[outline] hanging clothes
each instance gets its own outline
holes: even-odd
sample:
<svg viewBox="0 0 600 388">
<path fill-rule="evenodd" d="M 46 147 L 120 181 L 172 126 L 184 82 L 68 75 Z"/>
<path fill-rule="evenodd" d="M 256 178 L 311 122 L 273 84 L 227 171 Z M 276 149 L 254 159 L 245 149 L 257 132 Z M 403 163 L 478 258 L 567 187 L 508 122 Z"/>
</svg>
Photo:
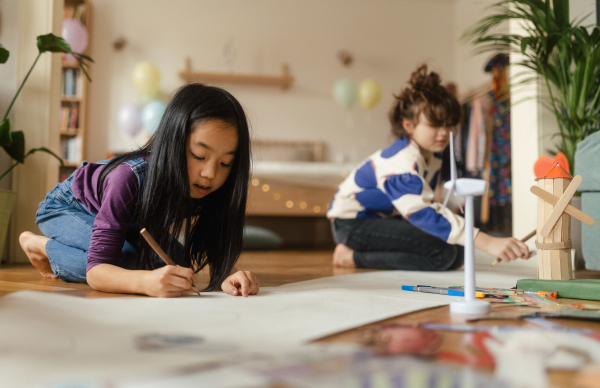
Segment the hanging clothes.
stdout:
<svg viewBox="0 0 600 388">
<path fill-rule="evenodd" d="M 497 54 L 486 64 L 485 71 L 491 73 L 493 77 L 492 88 L 494 97 L 491 109 L 492 113 L 493 125 L 491 133 L 492 138 L 490 151 L 489 192 L 490 217 L 491 227 L 495 230 L 506 232 L 512 230 L 512 198 L 511 165 L 510 118 L 510 96 L 508 86 L 507 66 L 509 62 L 508 56 L 504 54 Z"/>
<path fill-rule="evenodd" d="M 481 230 L 497 235 L 512 236 L 511 158 L 510 129 L 510 97 L 508 87 L 508 75 L 506 69 L 508 62 L 508 55 L 498 54 L 489 60 L 484 70 L 492 74 L 492 80 L 489 85 L 483 85 L 468 92 L 461 100 L 463 112 L 463 120 L 456 129 L 454 149 L 457 171 L 457 177 L 472 177 L 485 179 L 489 184 L 489 190 L 484 196 L 475 200 L 481 203 L 476 205 L 476 224 Z M 449 166 L 451 150 L 447 149 L 443 154 L 442 181 L 450 180 Z"/>
</svg>

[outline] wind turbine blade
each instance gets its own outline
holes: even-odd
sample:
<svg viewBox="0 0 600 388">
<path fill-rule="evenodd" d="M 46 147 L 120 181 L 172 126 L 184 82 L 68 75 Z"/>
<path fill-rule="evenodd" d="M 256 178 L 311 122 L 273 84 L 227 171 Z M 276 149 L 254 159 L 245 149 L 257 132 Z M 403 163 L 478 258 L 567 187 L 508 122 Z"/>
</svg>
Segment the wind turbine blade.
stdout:
<svg viewBox="0 0 600 388">
<path fill-rule="evenodd" d="M 441 211 L 446 208 L 448 201 L 454 190 L 454 185 L 451 186 L 453 187 L 449 190 L 448 191 L 446 196 L 442 205 L 442 207 Z"/>
<path fill-rule="evenodd" d="M 460 205 L 460 201 L 457 195 L 455 194 L 456 199 L 457 197 L 457 202 L 459 206 L 459 208 L 462 214 L 464 215 L 464 208 L 463 210 L 461 203 Z"/>
<path fill-rule="evenodd" d="M 453 189 L 456 179 L 456 166 L 454 152 L 453 136 L 453 132 L 450 132 L 450 146 L 449 144 L 450 150 L 450 164 L 451 162 L 450 168 L 451 176 L 451 180 L 453 183 Z"/>
</svg>

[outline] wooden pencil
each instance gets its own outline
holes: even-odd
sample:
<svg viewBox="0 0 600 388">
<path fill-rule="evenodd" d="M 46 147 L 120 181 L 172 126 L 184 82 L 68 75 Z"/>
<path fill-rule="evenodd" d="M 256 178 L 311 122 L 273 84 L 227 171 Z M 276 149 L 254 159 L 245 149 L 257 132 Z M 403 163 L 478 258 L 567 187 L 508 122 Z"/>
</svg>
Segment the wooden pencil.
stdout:
<svg viewBox="0 0 600 388">
<path fill-rule="evenodd" d="M 140 232 L 140 233 L 148 243 L 151 247 L 165 263 L 165 264 L 170 265 L 176 266 L 176 265 L 157 243 L 144 227 Z M 198 290 L 192 281 L 192 289 L 195 293 L 200 294 L 199 290 Z"/>
<path fill-rule="evenodd" d="M 521 242 L 525 242 L 535 235 L 536 235 L 537 231 L 537 229 L 533 231 L 520 240 Z M 501 260 L 500 258 L 496 258 L 496 259 L 492 264 L 492 266 L 494 266 L 501 262 Z"/>
</svg>

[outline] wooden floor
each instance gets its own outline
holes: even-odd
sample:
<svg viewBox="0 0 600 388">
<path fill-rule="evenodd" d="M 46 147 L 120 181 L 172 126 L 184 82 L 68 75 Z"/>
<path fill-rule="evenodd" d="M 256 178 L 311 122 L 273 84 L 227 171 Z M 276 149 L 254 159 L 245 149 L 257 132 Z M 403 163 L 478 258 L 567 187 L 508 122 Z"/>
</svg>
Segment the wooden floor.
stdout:
<svg viewBox="0 0 600 388">
<path fill-rule="evenodd" d="M 257 276 L 262 287 L 276 286 L 301 281 L 358 272 L 365 272 L 369 270 L 344 269 L 336 268 L 331 265 L 331 251 L 273 251 L 271 252 L 244 252 L 238 264 L 238 269 L 251 271 Z M 29 265 L 3 265 L 0 269 L 0 297 L 10 293 L 22 290 L 33 290 L 58 293 L 89 298 L 120 297 L 124 295 L 93 291 L 87 284 L 66 283 L 59 280 L 42 278 L 37 270 Z M 385 323 L 416 324 L 425 322 L 448 323 L 457 323 L 456 319 L 450 315 L 448 305 L 407 314 L 380 322 Z M 440 350 L 458 352 L 462 354 L 472 354 L 465 342 L 465 334 L 454 332 L 440 332 L 444 338 Z M 357 342 L 364 328 L 357 328 L 321 339 L 322 342 Z M 552 384 L 558 387 L 572 387 L 576 376 L 575 372 L 550 372 L 549 376 Z M 592 328 L 600 335 L 600 323 L 562 319 L 555 321 L 565 325 L 578 328 Z M 484 325 L 508 325 L 529 326 L 529 323 L 516 320 L 497 320 L 480 323 Z M 600 271 L 577 271 L 576 278 L 600 278 Z M 206 274 L 199 274 L 198 286 L 207 280 Z M 581 301 L 561 299 L 561 303 L 576 303 Z M 482 369 L 491 373 L 492 368 Z M 525 307 L 512 307 L 512 309 L 521 309 Z M 585 302 L 592 304 L 600 302 Z"/>
</svg>

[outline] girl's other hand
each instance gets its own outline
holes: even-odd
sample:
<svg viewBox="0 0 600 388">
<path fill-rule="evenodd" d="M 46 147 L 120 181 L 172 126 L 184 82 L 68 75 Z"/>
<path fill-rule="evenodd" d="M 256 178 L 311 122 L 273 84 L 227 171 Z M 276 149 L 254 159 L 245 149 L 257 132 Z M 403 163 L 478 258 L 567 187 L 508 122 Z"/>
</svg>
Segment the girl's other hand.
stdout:
<svg viewBox="0 0 600 388">
<path fill-rule="evenodd" d="M 529 249 L 527 245 L 515 238 L 510 237 L 508 238 L 492 238 L 486 251 L 495 257 L 499 258 L 504 262 L 509 262 L 520 258 L 525 260 L 529 258 Z"/>
<path fill-rule="evenodd" d="M 245 297 L 249 295 L 254 295 L 258 293 L 259 289 L 259 283 L 256 277 L 248 271 L 239 271 L 226 278 L 221 287 L 224 292 L 230 295 L 237 296 L 241 295 Z"/>
<path fill-rule="evenodd" d="M 161 297 L 179 297 L 186 291 L 191 289 L 194 281 L 193 272 L 191 269 L 183 267 L 171 265 L 166 265 L 166 266 L 149 272 L 146 283 L 146 294 L 150 296 Z"/>
</svg>

